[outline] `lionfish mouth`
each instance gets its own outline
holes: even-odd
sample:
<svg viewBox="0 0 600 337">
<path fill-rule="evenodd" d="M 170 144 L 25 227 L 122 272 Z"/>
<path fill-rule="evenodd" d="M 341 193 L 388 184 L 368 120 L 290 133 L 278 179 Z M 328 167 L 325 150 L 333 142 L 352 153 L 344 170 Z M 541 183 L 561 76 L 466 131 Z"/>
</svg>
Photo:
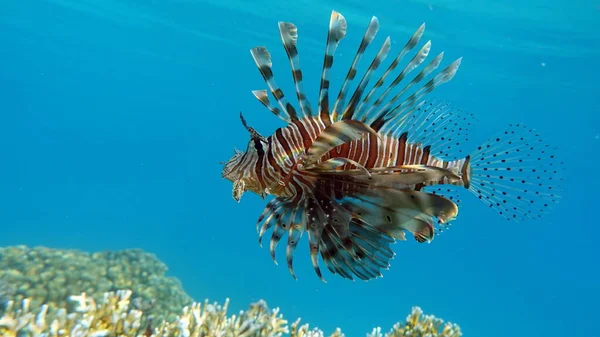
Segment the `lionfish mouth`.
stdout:
<svg viewBox="0 0 600 337">
<path fill-rule="evenodd" d="M 246 190 L 246 184 L 244 180 L 245 179 L 239 179 L 234 182 L 233 187 L 232 196 L 234 200 L 239 203 L 242 196 Z"/>
</svg>

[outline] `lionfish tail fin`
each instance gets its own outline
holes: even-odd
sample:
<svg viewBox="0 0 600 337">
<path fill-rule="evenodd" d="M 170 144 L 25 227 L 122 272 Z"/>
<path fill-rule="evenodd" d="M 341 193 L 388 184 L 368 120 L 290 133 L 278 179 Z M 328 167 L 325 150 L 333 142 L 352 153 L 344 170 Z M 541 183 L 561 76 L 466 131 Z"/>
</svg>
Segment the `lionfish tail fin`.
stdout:
<svg viewBox="0 0 600 337">
<path fill-rule="evenodd" d="M 556 158 L 554 153 L 556 149 L 545 143 L 536 131 L 521 124 L 514 124 L 497 137 L 493 137 L 483 144 L 467 158 L 467 179 L 465 179 L 465 187 L 491 208 L 493 208 L 506 219 L 518 221 L 530 218 L 539 218 L 546 213 L 551 206 L 559 201 L 562 177 L 560 169 L 562 165 Z"/>
</svg>

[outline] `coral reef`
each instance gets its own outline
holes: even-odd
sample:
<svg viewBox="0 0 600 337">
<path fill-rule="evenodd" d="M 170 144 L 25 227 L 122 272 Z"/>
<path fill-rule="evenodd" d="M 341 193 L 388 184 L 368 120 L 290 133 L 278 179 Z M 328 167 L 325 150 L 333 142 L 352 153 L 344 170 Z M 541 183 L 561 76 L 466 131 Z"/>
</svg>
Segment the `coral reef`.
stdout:
<svg viewBox="0 0 600 337">
<path fill-rule="evenodd" d="M 202 303 L 194 302 L 183 290 L 178 279 L 164 276 L 168 268 L 153 255 L 139 250 L 127 250 L 115 252 L 103 252 L 91 254 L 74 250 L 58 250 L 40 247 L 36 248 L 18 247 L 0 248 L 0 337 L 278 337 L 286 335 L 293 337 L 325 337 L 324 331 L 301 324 L 299 318 L 291 324 L 279 313 L 279 309 L 269 309 L 263 300 L 250 305 L 249 309 L 238 314 L 228 315 L 229 298 L 221 305 L 206 301 Z M 367 337 L 461 337 L 462 333 L 457 325 L 423 313 L 420 308 L 414 307 L 404 323 L 396 323 L 389 332 L 382 334 L 380 327 L 375 328 Z M 328 336 L 333 337 L 345 337 L 339 328 Z"/>
<path fill-rule="evenodd" d="M 9 297 L 18 303 L 25 298 L 29 299 L 31 307 L 38 307 L 44 302 L 49 308 L 48 317 L 54 316 L 54 308 L 67 308 L 69 295 L 85 292 L 88 296 L 100 298 L 104 293 L 126 288 L 132 290 L 132 300 L 131 305 L 148 315 L 160 320 L 164 319 L 173 320 L 183 307 L 192 303 L 192 299 L 185 293 L 179 281 L 175 278 L 164 276 L 168 268 L 154 255 L 137 249 L 112 252 L 89 253 L 76 250 L 62 250 L 39 247 L 14 246 L 0 249 L 0 298 L 4 304 Z M 2 311 L 3 305 L 0 305 L 0 315 Z"/>
<path fill-rule="evenodd" d="M 292 337 L 323 337 L 324 333 L 317 328 L 310 329 L 307 323 L 301 326 L 298 319 L 290 327 L 277 309 L 269 310 L 265 302 L 260 301 L 251 305 L 249 310 L 241 312 L 237 315 L 227 316 L 228 299 L 223 305 L 204 303 L 193 303 L 189 306 L 184 307 L 179 316 L 172 322 L 163 321 L 155 324 L 141 311 L 133 307 L 131 299 L 132 293 L 129 289 L 106 293 L 97 300 L 84 294 L 68 297 L 73 304 L 69 312 L 64 308 L 56 308 L 56 317 L 51 321 L 47 319 L 48 305 L 44 305 L 33 310 L 30 300 L 24 299 L 18 307 L 10 300 L 4 316 L 0 318 L 0 336 L 7 337 L 170 337 L 278 337 L 288 334 Z M 405 323 L 397 323 L 385 337 L 458 337 L 462 335 L 458 326 L 451 323 L 446 323 L 433 316 L 425 316 L 419 308 L 415 307 Z M 367 337 L 382 337 L 381 328 L 376 328 Z M 345 336 L 338 327 L 330 337 L 340 337 Z"/>
<path fill-rule="evenodd" d="M 0 314 L 1 316 L 4 312 L 6 303 L 13 298 L 15 294 L 15 290 L 13 286 L 7 281 L 5 277 L 0 277 Z"/>
</svg>

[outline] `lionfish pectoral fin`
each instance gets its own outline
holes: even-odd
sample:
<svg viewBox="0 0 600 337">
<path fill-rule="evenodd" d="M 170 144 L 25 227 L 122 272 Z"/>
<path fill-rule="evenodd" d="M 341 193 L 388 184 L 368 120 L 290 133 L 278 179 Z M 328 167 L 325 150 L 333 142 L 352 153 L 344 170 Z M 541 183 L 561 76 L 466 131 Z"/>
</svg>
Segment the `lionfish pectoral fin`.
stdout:
<svg viewBox="0 0 600 337">
<path fill-rule="evenodd" d="M 303 164 L 305 168 L 310 168 L 315 164 L 328 152 L 338 146 L 352 141 L 364 138 L 370 134 L 377 137 L 377 133 L 371 128 L 362 122 L 354 120 L 343 120 L 332 124 L 327 127 L 320 133 L 307 150 L 307 154 Z"/>
<path fill-rule="evenodd" d="M 403 187 L 399 184 L 387 181 L 383 184 L 370 184 L 364 183 L 364 179 L 354 181 L 348 177 L 341 179 L 335 175 L 324 177 L 339 195 L 343 195 L 343 201 L 349 205 L 368 207 L 363 209 L 348 209 L 361 218 L 370 214 L 374 216 L 364 222 L 375 224 L 391 223 L 395 226 L 402 226 L 406 221 L 401 218 L 394 220 L 393 213 L 399 216 L 424 220 L 420 215 L 437 218 L 442 224 L 454 219 L 458 213 L 458 206 L 451 200 L 442 196 L 421 191 L 417 191 L 412 188 Z M 374 174 L 373 181 L 379 177 Z M 369 212 L 369 207 L 374 209 Z M 393 236 L 393 233 L 388 233 Z"/>
<path fill-rule="evenodd" d="M 461 206 L 461 192 L 458 186 L 446 185 L 435 185 L 431 186 L 424 186 L 422 190 L 427 193 L 438 195 L 448 199 L 456 204 L 459 209 Z M 452 222 L 449 220 L 445 222 L 439 221 L 436 228 L 436 235 L 440 234 L 451 227 Z"/>
<path fill-rule="evenodd" d="M 282 198 L 275 198 L 266 206 L 257 223 L 257 229 L 259 232 L 258 242 L 262 247 L 262 239 L 267 230 L 273 228 L 270 241 L 269 248 L 271 256 L 275 264 L 278 264 L 276 257 L 276 249 L 281 239 L 288 233 L 290 238 L 288 241 L 288 264 L 291 265 L 289 254 L 290 254 L 289 247 L 290 244 L 294 245 L 294 250 L 300 235 L 302 235 L 302 231 L 298 231 L 298 226 L 294 226 L 297 222 L 296 217 L 299 209 L 294 203 Z M 296 242 L 293 242 L 292 237 L 296 237 Z M 295 276 L 291 267 L 290 272 Z"/>
<path fill-rule="evenodd" d="M 381 269 L 387 269 L 391 260 L 395 254 L 389 246 L 397 240 L 405 240 L 405 231 L 410 232 L 418 242 L 430 242 L 434 236 L 434 217 L 443 222 L 455 217 L 458 211 L 457 206 L 451 201 L 443 197 L 409 189 L 401 189 L 382 186 L 372 186 L 347 180 L 348 176 L 342 179 L 337 175 L 321 176 L 315 190 L 315 205 L 310 206 L 326 215 L 325 226 L 319 228 L 321 242 L 319 250 L 328 269 L 333 273 L 349 279 L 356 277 L 365 280 L 381 277 Z M 322 217 L 314 217 L 319 221 Z"/>
<path fill-rule="evenodd" d="M 387 188 L 366 194 L 358 194 L 353 198 L 346 198 L 351 202 L 346 204 L 361 221 L 390 236 L 400 240 L 404 239 L 404 230 L 413 234 L 418 242 L 431 241 L 435 235 L 434 224 L 434 217 L 444 222 L 454 218 L 458 212 L 457 206 L 451 201 L 443 197 L 412 190 L 397 190 Z"/>
<path fill-rule="evenodd" d="M 309 217 L 315 215 L 317 222 L 325 225 L 315 227 L 317 234 L 311 243 L 311 257 L 316 260 L 313 242 L 318 241 L 318 248 L 316 252 L 320 252 L 322 259 L 329 271 L 342 277 L 348 279 L 358 278 L 364 280 L 368 280 L 383 276 L 380 270 L 389 268 L 389 261 L 393 258 L 394 253 L 389 246 L 396 241 L 384 232 L 364 226 L 347 207 L 342 200 L 335 198 L 333 187 L 326 182 L 316 189 L 310 207 L 314 210 Z M 316 267 L 315 269 L 320 277 L 320 272 Z M 309 223 L 309 230 L 313 224 Z"/>
</svg>

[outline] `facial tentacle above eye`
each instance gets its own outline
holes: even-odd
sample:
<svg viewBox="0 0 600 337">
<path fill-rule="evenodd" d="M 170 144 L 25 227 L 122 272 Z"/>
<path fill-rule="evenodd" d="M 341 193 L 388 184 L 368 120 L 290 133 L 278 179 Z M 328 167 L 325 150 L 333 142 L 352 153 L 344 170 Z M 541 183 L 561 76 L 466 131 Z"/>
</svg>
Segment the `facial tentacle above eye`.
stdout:
<svg viewBox="0 0 600 337">
<path fill-rule="evenodd" d="M 248 131 L 250 134 L 252 139 L 255 140 L 259 140 L 263 142 L 266 142 L 266 138 L 259 133 L 253 128 L 248 125 L 241 111 L 240 112 L 240 118 L 244 126 Z"/>
</svg>

